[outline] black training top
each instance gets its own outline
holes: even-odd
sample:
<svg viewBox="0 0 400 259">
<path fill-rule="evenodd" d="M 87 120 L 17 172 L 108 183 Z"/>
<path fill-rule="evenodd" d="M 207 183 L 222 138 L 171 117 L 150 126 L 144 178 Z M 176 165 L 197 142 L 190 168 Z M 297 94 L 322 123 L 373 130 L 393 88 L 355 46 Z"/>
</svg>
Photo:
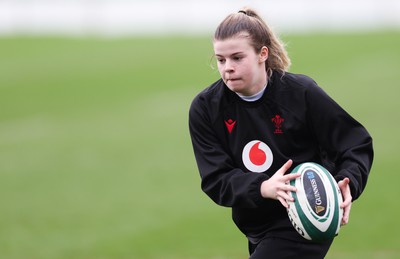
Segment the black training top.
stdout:
<svg viewBox="0 0 400 259">
<path fill-rule="evenodd" d="M 228 88 L 221 79 L 211 85 L 196 96 L 191 105 L 189 115 L 189 127 L 195 156 L 202 181 L 201 186 L 204 192 L 216 203 L 223 206 L 232 207 L 233 220 L 239 228 L 251 241 L 255 242 L 266 235 L 288 237 L 297 235 L 288 218 L 286 210 L 277 200 L 263 198 L 260 193 L 261 183 L 269 178 L 289 159 L 293 160 L 293 168 L 303 162 L 315 162 L 321 164 L 328 169 L 338 182 L 347 176 L 350 180 L 350 186 L 353 200 L 357 199 L 365 188 L 373 157 L 372 139 L 364 127 L 354 119 L 333 100 L 311 79 L 307 76 L 289 73 L 282 74 L 274 72 L 262 97 L 255 102 L 246 102 Z"/>
</svg>

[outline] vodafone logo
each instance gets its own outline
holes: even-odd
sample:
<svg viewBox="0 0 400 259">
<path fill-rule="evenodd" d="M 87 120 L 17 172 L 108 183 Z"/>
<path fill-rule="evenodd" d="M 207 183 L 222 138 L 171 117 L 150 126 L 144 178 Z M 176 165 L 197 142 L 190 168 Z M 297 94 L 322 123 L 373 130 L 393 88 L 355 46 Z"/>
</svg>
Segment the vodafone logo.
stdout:
<svg viewBox="0 0 400 259">
<path fill-rule="evenodd" d="M 272 164 L 273 160 L 273 155 L 271 150 L 263 141 L 255 140 L 250 142 L 244 147 L 242 155 L 242 159 L 245 166 L 249 171 L 259 173 L 264 172 L 269 169 Z"/>
</svg>

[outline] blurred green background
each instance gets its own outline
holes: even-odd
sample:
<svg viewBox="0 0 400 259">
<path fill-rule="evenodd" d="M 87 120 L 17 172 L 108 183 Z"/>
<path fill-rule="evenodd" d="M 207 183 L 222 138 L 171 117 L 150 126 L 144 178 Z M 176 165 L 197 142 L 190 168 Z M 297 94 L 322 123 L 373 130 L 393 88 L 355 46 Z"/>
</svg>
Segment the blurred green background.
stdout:
<svg viewBox="0 0 400 259">
<path fill-rule="evenodd" d="M 0 37 L 0 258 L 16 259 L 93 258 L 216 258 L 247 258 L 247 242 L 230 220 L 230 210 L 216 205 L 200 190 L 200 179 L 193 156 L 187 125 L 189 104 L 198 92 L 219 78 L 218 72 L 211 68 L 212 46 L 210 37 L 155 37 L 113 38 L 13 37 Z M 290 72 L 308 74 L 351 114 L 365 126 L 374 138 L 375 159 L 368 185 L 363 195 L 353 205 L 350 224 L 343 228 L 326 258 L 400 258 L 400 239 L 397 221 L 400 217 L 400 209 L 396 198 L 400 193 L 397 184 L 400 179 L 397 169 L 400 122 L 398 98 L 400 94 L 400 33 L 391 31 L 362 33 L 282 35 L 293 63 Z"/>
</svg>

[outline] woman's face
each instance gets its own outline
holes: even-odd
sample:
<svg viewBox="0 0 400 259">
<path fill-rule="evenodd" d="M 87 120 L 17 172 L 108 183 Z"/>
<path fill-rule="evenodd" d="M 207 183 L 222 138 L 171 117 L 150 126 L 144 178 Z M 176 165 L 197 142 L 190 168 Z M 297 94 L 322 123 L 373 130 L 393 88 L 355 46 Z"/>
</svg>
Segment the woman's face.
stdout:
<svg viewBox="0 0 400 259">
<path fill-rule="evenodd" d="M 265 62 L 268 57 L 268 47 L 263 47 L 259 53 L 256 53 L 254 49 L 249 42 L 249 38 L 244 35 L 241 35 L 224 40 L 214 40 L 214 51 L 217 61 L 218 69 L 221 77 L 229 89 L 241 95 L 250 96 L 255 94 L 262 90 L 266 83 L 267 77 L 265 67 Z"/>
</svg>

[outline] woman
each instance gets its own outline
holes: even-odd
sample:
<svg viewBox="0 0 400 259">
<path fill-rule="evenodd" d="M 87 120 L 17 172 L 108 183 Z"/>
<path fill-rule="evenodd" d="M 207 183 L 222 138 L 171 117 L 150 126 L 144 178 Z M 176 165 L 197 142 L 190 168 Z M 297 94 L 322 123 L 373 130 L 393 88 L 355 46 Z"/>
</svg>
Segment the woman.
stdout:
<svg viewBox="0 0 400 259">
<path fill-rule="evenodd" d="M 219 205 L 232 208 L 232 216 L 236 226 L 248 237 L 250 258 L 324 258 L 333 240 L 317 243 L 306 240 L 297 233 L 289 221 L 286 210 L 290 196 L 286 193 L 297 190 L 286 183 L 300 174 L 286 174 L 288 170 L 303 162 L 316 162 L 327 168 L 336 179 L 342 192 L 344 202 L 340 205 L 344 210 L 342 224 L 348 224 L 352 201 L 359 197 L 366 185 L 373 158 L 372 139 L 364 127 L 354 119 L 334 101 L 309 77 L 287 72 L 290 62 L 282 43 L 255 11 L 250 9 L 244 9 L 226 17 L 216 29 L 213 42 L 214 51 L 221 78 L 196 96 L 192 103 L 189 114 L 189 127 L 195 156 L 202 180 L 201 185 L 204 192 Z"/>
</svg>

